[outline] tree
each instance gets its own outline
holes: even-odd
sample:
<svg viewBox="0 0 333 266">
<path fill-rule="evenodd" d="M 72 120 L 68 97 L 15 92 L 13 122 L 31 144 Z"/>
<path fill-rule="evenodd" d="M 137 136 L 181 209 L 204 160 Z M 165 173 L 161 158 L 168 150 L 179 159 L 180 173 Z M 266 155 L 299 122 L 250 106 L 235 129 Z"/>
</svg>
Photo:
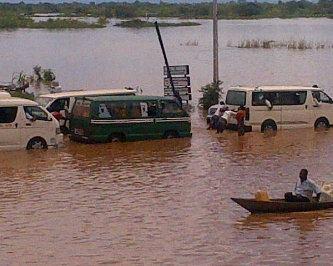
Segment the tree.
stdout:
<svg viewBox="0 0 333 266">
<path fill-rule="evenodd" d="M 203 95 L 202 96 L 199 100 L 199 104 L 201 104 L 205 110 L 208 110 L 209 107 L 215 104 L 218 104 L 221 94 L 222 90 L 223 89 L 219 86 L 223 83 L 221 82 L 220 81 L 217 85 L 214 83 L 209 84 L 204 86 L 200 89 L 200 91 Z"/>
</svg>

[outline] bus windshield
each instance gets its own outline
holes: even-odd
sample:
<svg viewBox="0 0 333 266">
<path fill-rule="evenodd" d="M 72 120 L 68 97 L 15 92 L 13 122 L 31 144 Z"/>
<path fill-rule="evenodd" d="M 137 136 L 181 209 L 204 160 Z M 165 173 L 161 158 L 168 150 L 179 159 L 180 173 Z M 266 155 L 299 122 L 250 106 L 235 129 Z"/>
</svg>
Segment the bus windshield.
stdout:
<svg viewBox="0 0 333 266">
<path fill-rule="evenodd" d="M 227 93 L 226 100 L 226 104 L 229 105 L 241 106 L 245 106 L 246 102 L 246 92 L 244 91 L 233 90 L 229 90 Z"/>
</svg>

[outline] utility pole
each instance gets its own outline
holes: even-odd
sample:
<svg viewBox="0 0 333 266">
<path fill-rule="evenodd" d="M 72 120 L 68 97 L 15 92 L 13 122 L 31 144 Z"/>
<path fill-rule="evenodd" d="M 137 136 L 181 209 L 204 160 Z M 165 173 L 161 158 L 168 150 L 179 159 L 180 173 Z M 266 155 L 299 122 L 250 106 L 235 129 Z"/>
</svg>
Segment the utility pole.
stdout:
<svg viewBox="0 0 333 266">
<path fill-rule="evenodd" d="M 219 68 L 218 61 L 218 25 L 217 4 L 217 0 L 213 0 L 213 83 L 218 86 L 219 80 L 219 75 L 218 66 Z"/>
<path fill-rule="evenodd" d="M 174 97 L 178 100 L 180 105 L 182 106 L 182 99 L 179 93 L 175 88 L 173 81 L 172 75 L 171 74 L 169 65 L 165 50 L 161 35 L 157 21 L 154 22 L 159 41 L 163 55 L 165 62 L 165 63 L 167 70 L 167 77 L 169 78 L 170 82 L 170 83 Z"/>
</svg>

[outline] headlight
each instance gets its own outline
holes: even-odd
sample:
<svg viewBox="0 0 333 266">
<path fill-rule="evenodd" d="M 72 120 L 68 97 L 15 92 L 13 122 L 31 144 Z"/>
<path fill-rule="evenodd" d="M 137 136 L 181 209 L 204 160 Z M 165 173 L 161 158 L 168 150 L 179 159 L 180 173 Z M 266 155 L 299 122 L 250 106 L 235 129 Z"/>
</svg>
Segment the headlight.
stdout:
<svg viewBox="0 0 333 266">
<path fill-rule="evenodd" d="M 57 127 L 56 130 L 56 134 L 61 134 L 61 131 L 59 127 Z"/>
</svg>

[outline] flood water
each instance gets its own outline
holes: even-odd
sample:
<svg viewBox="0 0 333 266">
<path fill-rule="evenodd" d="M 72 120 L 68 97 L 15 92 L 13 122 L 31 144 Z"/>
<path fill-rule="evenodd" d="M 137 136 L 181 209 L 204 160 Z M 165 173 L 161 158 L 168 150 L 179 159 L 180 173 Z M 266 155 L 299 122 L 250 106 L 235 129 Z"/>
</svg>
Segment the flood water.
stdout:
<svg viewBox="0 0 333 266">
<path fill-rule="evenodd" d="M 91 145 L 77 144 L 67 140 L 64 148 L 39 152 L 17 151 L 0 153 L 0 247 L 1 265 L 90 265 L 105 264 L 139 265 L 166 264 L 204 265 L 305 264 L 329 265 L 332 259 L 333 211 L 278 215 L 250 215 L 231 201 L 230 197 L 252 197 L 254 192 L 266 187 L 271 197 L 280 197 L 295 186 L 300 168 L 308 167 L 311 178 L 319 182 L 332 180 L 333 129 L 317 133 L 310 129 L 278 132 L 275 137 L 253 132 L 239 138 L 236 132 L 226 132 L 220 135 L 206 129 L 205 120 L 199 109 L 195 108 L 191 115 L 193 138 L 184 139 Z M 114 87 L 126 85 L 140 85 L 147 94 L 162 94 L 162 59 L 153 29 L 131 30 L 109 27 L 101 30 L 57 31 L 23 30 L 0 33 L 0 79 L 4 80 L 18 69 L 29 71 L 35 63 L 53 68 L 65 88 L 93 87 Z M 279 40 L 294 38 L 319 41 L 333 41 L 333 21 L 324 19 L 293 20 L 220 21 L 221 43 L 221 78 L 227 84 L 320 84 L 332 95 L 333 78 L 331 74 L 333 54 L 331 49 L 320 50 L 292 51 L 282 49 L 266 50 L 250 50 L 225 47 L 228 40 L 236 41 L 248 38 L 261 38 Z M 162 29 L 171 63 L 189 63 L 194 89 L 211 80 L 210 23 L 203 20 L 203 25 L 196 28 Z M 190 48 L 179 44 L 190 40 L 198 40 L 199 46 Z M 199 94 L 195 92 L 194 106 Z"/>
</svg>

